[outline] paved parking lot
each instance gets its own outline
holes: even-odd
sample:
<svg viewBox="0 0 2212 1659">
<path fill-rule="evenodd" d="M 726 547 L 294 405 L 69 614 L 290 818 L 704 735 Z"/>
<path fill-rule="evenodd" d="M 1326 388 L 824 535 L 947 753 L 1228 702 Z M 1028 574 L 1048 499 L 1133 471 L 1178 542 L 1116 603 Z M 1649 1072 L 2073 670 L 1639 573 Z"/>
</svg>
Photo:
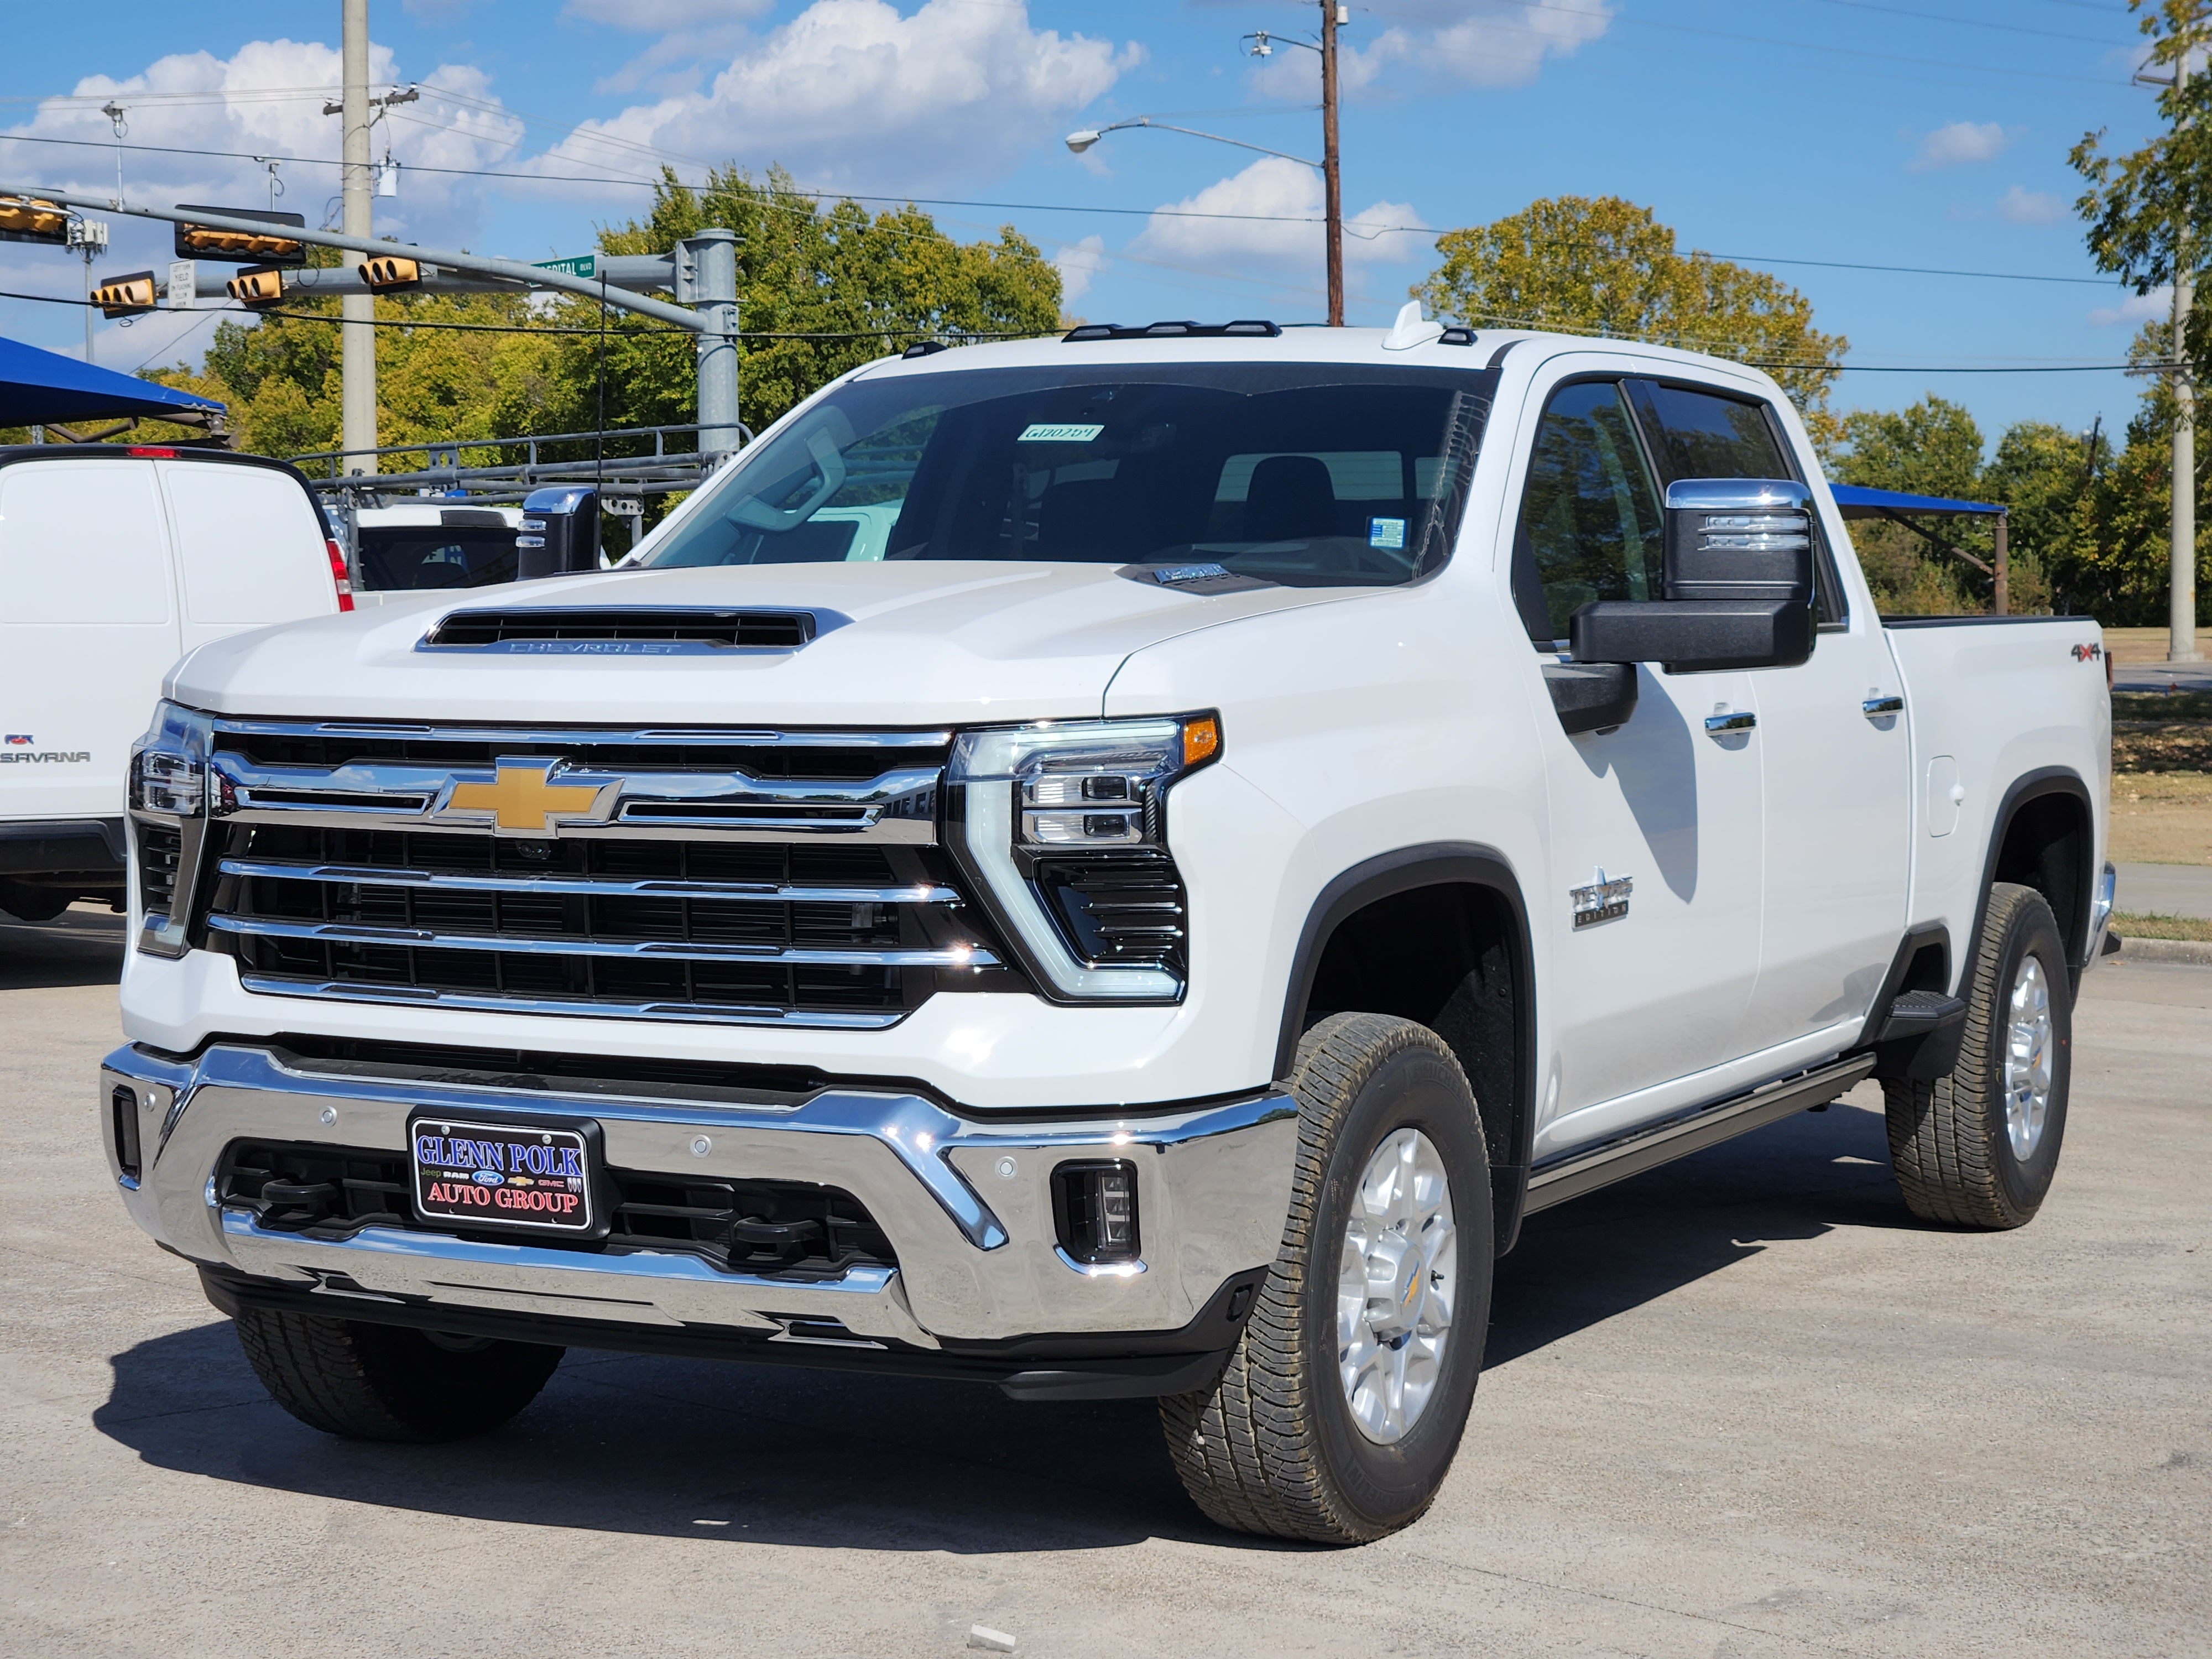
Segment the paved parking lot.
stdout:
<svg viewBox="0 0 2212 1659">
<path fill-rule="evenodd" d="M 1947 1234 L 1915 1225 L 1894 1195 L 1870 1091 L 1541 1216 L 1504 1264 L 1475 1422 L 1442 1500 L 1407 1534 L 1355 1552 L 1269 1546 L 1212 1532 L 1182 1500 L 1144 1404 L 1018 1406 L 990 1389 L 574 1353 L 536 1407 L 488 1440 L 426 1449 L 346 1445 L 307 1431 L 267 1401 L 188 1271 L 129 1228 L 94 1146 L 92 1067 L 115 1040 L 116 924 L 78 911 L 47 930 L 0 926 L 0 1651 L 24 1654 L 957 1654 L 975 1621 L 1015 1634 L 1022 1654 L 2174 1655 L 2212 1651 L 2212 969 L 2135 964 L 2100 969 L 2078 1014 L 2074 1114 L 2057 1188 L 2036 1223 L 2013 1235 Z"/>
</svg>

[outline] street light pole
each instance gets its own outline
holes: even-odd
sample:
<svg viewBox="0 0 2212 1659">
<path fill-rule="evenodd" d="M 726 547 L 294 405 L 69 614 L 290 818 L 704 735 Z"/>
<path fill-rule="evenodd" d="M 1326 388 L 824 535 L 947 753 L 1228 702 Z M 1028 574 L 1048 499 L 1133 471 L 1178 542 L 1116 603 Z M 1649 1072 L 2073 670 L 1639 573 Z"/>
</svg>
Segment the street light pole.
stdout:
<svg viewBox="0 0 2212 1659">
<path fill-rule="evenodd" d="M 1342 207 L 1340 168 L 1338 108 L 1338 29 L 1340 20 L 1349 9 L 1333 0 L 1322 0 L 1322 86 L 1324 144 L 1323 173 L 1325 199 L 1328 322 L 1332 328 L 1344 326 Z"/>
<path fill-rule="evenodd" d="M 2202 659 L 2195 643 L 2196 495 L 2194 439 L 2195 387 L 2185 342 L 2194 292 L 2186 223 L 2178 227 L 2172 290 L 2172 389 L 2175 404 L 2172 452 L 2169 633 L 2169 662 L 2192 663 Z M 2181 118 L 2181 94 L 2189 80 L 2188 55 L 2185 51 L 2174 59 L 2177 124 Z"/>
<path fill-rule="evenodd" d="M 343 0 L 342 12 L 342 169 L 343 229 L 347 236 L 366 240 L 373 235 L 371 137 L 368 90 L 369 47 L 367 0 Z M 372 474 L 377 470 L 378 410 L 374 295 L 346 294 L 342 299 L 342 447 L 349 452 L 343 471 Z"/>
</svg>

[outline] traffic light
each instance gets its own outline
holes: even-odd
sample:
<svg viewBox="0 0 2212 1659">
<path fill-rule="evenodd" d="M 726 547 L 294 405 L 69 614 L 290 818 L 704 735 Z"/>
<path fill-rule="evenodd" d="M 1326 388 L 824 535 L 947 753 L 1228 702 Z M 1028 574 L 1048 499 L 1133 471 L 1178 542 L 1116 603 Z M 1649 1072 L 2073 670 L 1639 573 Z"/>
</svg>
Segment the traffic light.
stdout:
<svg viewBox="0 0 2212 1659">
<path fill-rule="evenodd" d="M 259 267 L 242 270 L 225 283 L 229 296 L 248 310 L 265 309 L 281 304 L 285 296 L 281 270 L 274 267 Z"/>
<path fill-rule="evenodd" d="M 68 246 L 69 210 L 55 203 L 30 196 L 0 196 L 0 240 Z"/>
<path fill-rule="evenodd" d="M 417 260 L 405 256 L 374 256 L 364 260 L 360 268 L 362 283 L 373 291 L 386 292 L 419 286 L 422 278 L 422 267 Z"/>
<path fill-rule="evenodd" d="M 155 309 L 156 295 L 155 273 L 149 270 L 118 276 L 98 286 L 93 293 L 93 303 L 100 307 L 105 317 L 110 319 L 141 314 Z"/>
<path fill-rule="evenodd" d="M 253 232 L 179 222 L 174 234 L 174 254 L 177 258 L 198 258 L 263 265 L 299 267 L 307 263 L 306 245 L 301 240 L 279 234 L 283 228 L 305 228 L 302 214 L 179 204 L 176 211 L 189 214 L 197 212 L 271 225 L 269 232 Z"/>
</svg>

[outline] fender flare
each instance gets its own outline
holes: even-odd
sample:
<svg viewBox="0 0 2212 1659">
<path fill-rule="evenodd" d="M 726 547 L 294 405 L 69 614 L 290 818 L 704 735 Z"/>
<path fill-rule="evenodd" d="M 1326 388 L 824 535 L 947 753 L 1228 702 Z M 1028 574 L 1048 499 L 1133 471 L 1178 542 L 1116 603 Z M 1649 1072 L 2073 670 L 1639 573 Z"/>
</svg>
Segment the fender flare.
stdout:
<svg viewBox="0 0 2212 1659">
<path fill-rule="evenodd" d="M 2094 799 L 2086 783 L 2070 767 L 2055 766 L 2033 770 L 2014 780 L 2005 791 L 1992 821 L 1972 927 L 1952 964 L 1954 993 L 1979 955 L 1999 854 L 2021 808 L 2036 800 L 2057 795 L 2069 796 L 2081 805 L 2088 829 L 2088 847 L 2078 877 L 2077 915 L 2057 917 L 2071 959 L 2087 943 L 2088 908 L 2094 902 L 2096 878 Z M 2076 992 L 2085 963 L 2069 959 L 2072 980 Z"/>
<path fill-rule="evenodd" d="M 1506 939 L 1515 989 L 1513 1146 L 1490 1148 L 1498 1255 L 1508 1252 L 1517 1237 L 1531 1155 L 1536 1106 L 1535 980 L 1528 911 L 1517 873 L 1502 851 L 1480 843 L 1434 842 L 1406 847 L 1367 859 L 1340 872 L 1323 887 L 1310 908 L 1294 952 L 1285 992 L 1274 1068 L 1277 1078 L 1288 1077 L 1304 1029 L 1305 1012 L 1321 958 L 1331 937 L 1346 919 L 1370 903 L 1418 889 L 1444 884 L 1476 886 L 1498 895 L 1512 919 Z"/>
</svg>

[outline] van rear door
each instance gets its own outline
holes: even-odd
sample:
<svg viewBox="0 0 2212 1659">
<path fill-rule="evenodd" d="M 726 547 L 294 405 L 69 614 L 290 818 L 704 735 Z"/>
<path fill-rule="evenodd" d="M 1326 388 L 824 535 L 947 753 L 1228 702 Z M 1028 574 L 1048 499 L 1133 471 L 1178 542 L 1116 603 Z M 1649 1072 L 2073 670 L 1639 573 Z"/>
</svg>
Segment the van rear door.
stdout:
<svg viewBox="0 0 2212 1659">
<path fill-rule="evenodd" d="M 0 819 L 122 817 L 128 747 L 149 726 L 165 672 L 180 654 L 180 634 L 161 506 L 152 467 L 142 459 L 26 460 L 0 467 Z"/>
<path fill-rule="evenodd" d="M 183 641 L 186 649 L 242 629 L 334 613 L 337 607 L 323 524 L 297 477 L 275 468 L 214 462 L 195 463 L 181 459 L 156 461 L 177 544 L 184 599 Z"/>
</svg>

